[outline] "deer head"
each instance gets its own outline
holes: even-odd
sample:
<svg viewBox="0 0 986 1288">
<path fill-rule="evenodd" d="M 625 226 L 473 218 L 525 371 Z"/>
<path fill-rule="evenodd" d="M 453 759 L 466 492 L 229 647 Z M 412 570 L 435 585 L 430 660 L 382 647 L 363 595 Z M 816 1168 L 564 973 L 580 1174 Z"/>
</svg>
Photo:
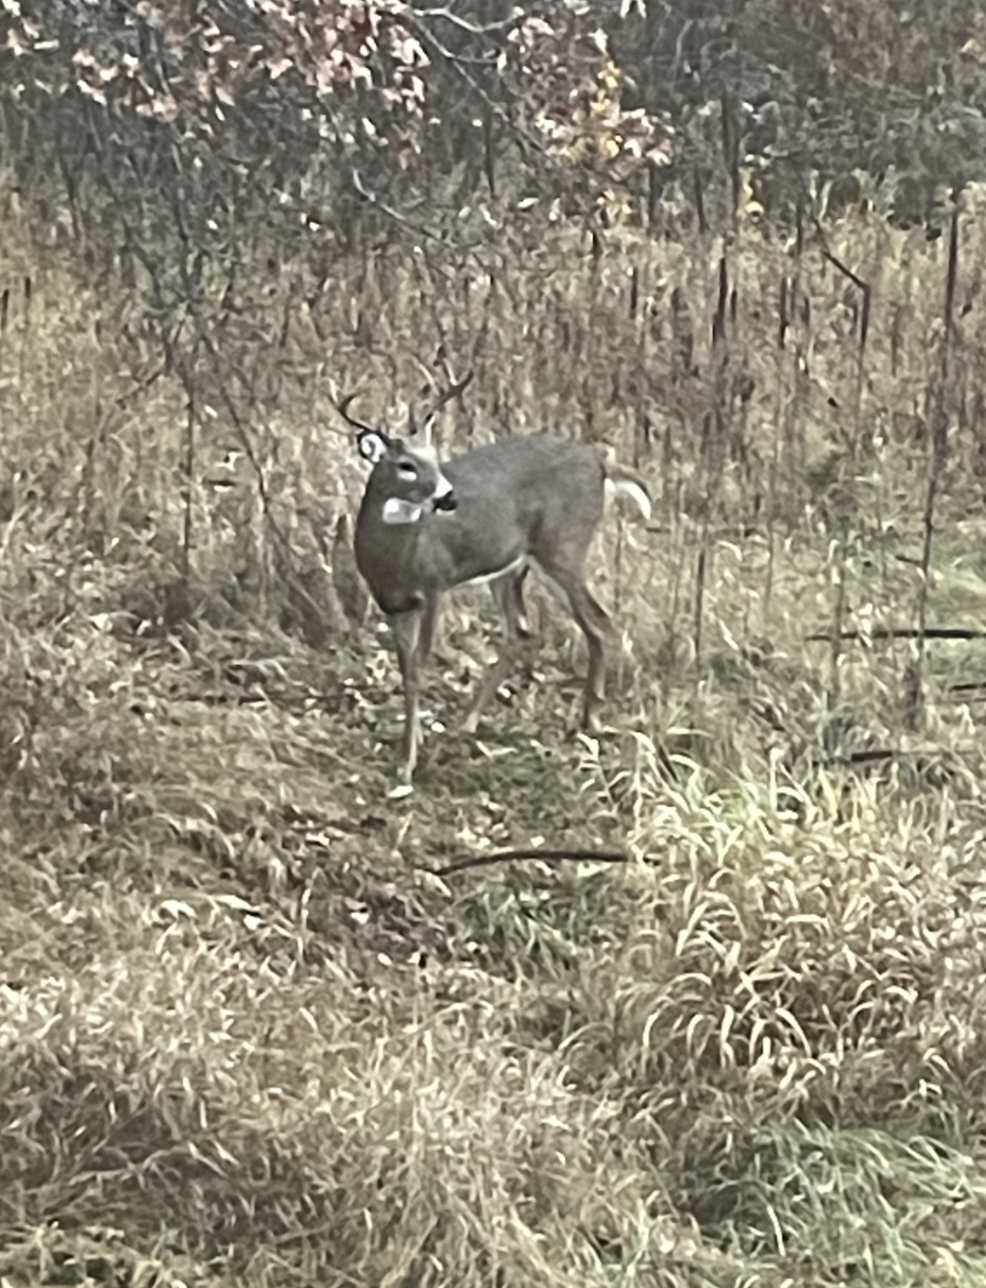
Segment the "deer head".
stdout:
<svg viewBox="0 0 986 1288">
<path fill-rule="evenodd" d="M 428 412 L 419 431 L 412 418 L 408 437 L 423 440 L 411 443 L 392 437 L 381 429 L 352 416 L 348 410 L 355 396 L 351 393 L 338 404 L 339 413 L 357 432 L 357 449 L 374 467 L 368 487 L 382 501 L 381 514 L 386 523 L 416 523 L 428 510 L 449 511 L 456 509 L 456 500 L 450 483 L 442 471 L 437 453 L 431 443 L 431 434 L 438 412 L 470 383 L 473 374 L 470 370 L 463 379 L 442 392 Z"/>
</svg>

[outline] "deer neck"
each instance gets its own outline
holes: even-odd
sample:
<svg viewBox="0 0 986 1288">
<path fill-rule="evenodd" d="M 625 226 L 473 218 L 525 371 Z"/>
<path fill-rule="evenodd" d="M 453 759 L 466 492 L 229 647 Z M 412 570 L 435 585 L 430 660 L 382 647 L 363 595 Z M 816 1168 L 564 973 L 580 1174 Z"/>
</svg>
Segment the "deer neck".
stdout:
<svg viewBox="0 0 986 1288">
<path fill-rule="evenodd" d="M 427 538 L 425 510 L 394 498 L 384 497 L 370 487 L 364 497 L 356 524 L 355 549 L 357 564 L 378 604 L 387 613 L 403 612 L 417 606 L 425 590 L 423 547 Z"/>
</svg>

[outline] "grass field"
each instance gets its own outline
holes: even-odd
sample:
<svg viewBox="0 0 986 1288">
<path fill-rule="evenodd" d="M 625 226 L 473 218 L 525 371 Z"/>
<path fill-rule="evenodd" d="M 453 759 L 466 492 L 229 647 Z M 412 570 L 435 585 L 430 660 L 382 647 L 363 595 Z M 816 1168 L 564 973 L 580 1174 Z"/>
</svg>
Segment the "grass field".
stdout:
<svg viewBox="0 0 986 1288">
<path fill-rule="evenodd" d="M 0 342 L 0 612 L 0 837 L 0 1283 L 172 1285 L 870 1285 L 986 1285 L 986 877 L 983 870 L 986 527 L 982 501 L 983 235 L 972 205 L 961 219 L 954 318 L 943 325 L 948 246 L 855 214 L 833 229 L 830 252 L 870 286 L 865 329 L 858 289 L 832 261 L 749 227 L 738 242 L 673 246 L 613 232 L 600 258 L 562 229 L 457 265 L 381 253 L 338 266 L 331 293 L 302 303 L 290 271 L 211 319 L 219 360 L 164 371 L 138 295 L 88 281 L 9 217 L 0 247 L 0 284 L 10 295 Z M 476 367 L 474 388 L 442 417 L 446 448 L 543 426 L 613 446 L 648 477 L 658 505 L 650 527 L 619 506 L 609 515 L 593 578 L 619 625 L 602 736 L 575 733 L 582 646 L 548 598 L 535 595 L 539 647 L 472 740 L 446 733 L 489 653 L 487 597 L 466 592 L 451 603 L 426 693 L 431 726 L 415 793 L 392 802 L 401 709 L 393 657 L 356 587 L 343 531 L 363 475 L 330 402 L 357 387 L 364 415 L 394 418 L 421 395 L 441 345 L 453 370 Z M 725 343 L 711 344 L 723 254 L 734 296 Z M 482 856 L 549 848 L 606 853 L 576 861 Z M 885 636 L 924 623 L 926 639 Z"/>
</svg>

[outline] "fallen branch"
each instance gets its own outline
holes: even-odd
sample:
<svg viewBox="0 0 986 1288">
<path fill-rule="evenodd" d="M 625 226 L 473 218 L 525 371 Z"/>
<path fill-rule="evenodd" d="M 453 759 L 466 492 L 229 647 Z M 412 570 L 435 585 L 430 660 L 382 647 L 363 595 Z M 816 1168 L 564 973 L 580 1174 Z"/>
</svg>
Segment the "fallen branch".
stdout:
<svg viewBox="0 0 986 1288">
<path fill-rule="evenodd" d="M 845 641 L 858 641 L 924 638 L 929 639 L 942 639 L 969 640 L 986 638 L 986 630 L 975 628 L 953 627 L 902 628 L 879 627 L 868 631 L 856 630 L 840 631 L 835 638 Z M 806 636 L 806 642 L 830 642 L 833 637 L 831 631 L 818 631 Z"/>
<path fill-rule="evenodd" d="M 614 863 L 630 862 L 630 855 L 623 851 L 584 849 L 566 849 L 522 848 L 483 854 L 461 855 L 439 868 L 428 868 L 430 874 L 442 877 L 468 869 L 515 861 L 538 860 L 550 862 L 569 861 L 590 861 Z"/>
</svg>

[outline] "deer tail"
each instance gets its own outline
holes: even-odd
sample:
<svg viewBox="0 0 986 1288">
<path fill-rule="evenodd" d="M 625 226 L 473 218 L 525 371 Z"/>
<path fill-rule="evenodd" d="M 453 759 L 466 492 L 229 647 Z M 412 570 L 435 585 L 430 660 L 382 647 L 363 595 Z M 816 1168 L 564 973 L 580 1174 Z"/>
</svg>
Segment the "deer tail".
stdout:
<svg viewBox="0 0 986 1288">
<path fill-rule="evenodd" d="M 652 500 L 646 484 L 640 475 L 630 469 L 614 464 L 606 464 L 605 490 L 608 497 L 621 493 L 633 499 L 645 520 L 650 520 L 652 513 Z"/>
</svg>

